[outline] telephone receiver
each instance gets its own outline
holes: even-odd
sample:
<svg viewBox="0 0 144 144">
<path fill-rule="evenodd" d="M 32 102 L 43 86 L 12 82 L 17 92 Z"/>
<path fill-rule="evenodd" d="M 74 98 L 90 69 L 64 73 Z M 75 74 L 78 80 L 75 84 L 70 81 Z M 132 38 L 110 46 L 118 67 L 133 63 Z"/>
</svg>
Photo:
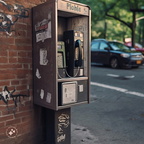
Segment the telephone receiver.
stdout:
<svg viewBox="0 0 144 144">
<path fill-rule="evenodd" d="M 75 67 L 81 67 L 82 65 L 83 55 L 83 51 L 82 44 L 81 40 L 77 39 L 79 40 L 76 40 L 75 45 Z"/>
</svg>

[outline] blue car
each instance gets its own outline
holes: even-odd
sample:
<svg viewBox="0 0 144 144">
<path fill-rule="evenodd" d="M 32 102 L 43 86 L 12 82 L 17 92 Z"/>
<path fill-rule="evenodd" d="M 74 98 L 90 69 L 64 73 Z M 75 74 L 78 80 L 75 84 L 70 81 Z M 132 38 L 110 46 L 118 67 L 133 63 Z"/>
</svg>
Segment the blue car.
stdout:
<svg viewBox="0 0 144 144">
<path fill-rule="evenodd" d="M 128 68 L 135 67 L 139 67 L 143 62 L 143 57 L 142 53 L 135 51 L 131 51 L 129 47 L 126 46 L 122 43 L 114 41 L 108 41 L 104 39 L 93 39 L 91 43 L 91 63 L 94 64 L 99 64 L 108 65 L 112 67 L 113 68 L 122 68 L 126 67 Z"/>
</svg>

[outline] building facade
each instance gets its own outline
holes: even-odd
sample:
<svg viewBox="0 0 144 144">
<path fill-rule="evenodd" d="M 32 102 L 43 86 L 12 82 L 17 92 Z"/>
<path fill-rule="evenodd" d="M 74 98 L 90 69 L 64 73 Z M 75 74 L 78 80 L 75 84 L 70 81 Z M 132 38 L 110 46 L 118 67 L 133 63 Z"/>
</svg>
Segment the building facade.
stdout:
<svg viewBox="0 0 144 144">
<path fill-rule="evenodd" d="M 33 106 L 33 101 L 32 88 L 33 90 L 32 81 L 32 24 L 31 19 L 32 21 L 32 7 L 46 2 L 46 0 L 19 0 L 21 1 L 13 0 L 0 0 L 0 144 L 43 144 L 46 138 L 45 134 L 45 128 L 44 115 L 45 111 L 44 108 L 34 105 Z"/>
</svg>

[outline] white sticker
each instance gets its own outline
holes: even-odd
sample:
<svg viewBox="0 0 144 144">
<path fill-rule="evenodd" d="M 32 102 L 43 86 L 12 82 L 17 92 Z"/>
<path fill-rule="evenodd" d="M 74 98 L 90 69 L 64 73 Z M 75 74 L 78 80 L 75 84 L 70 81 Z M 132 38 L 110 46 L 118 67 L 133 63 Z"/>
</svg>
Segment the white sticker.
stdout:
<svg viewBox="0 0 144 144">
<path fill-rule="evenodd" d="M 83 85 L 79 85 L 79 92 L 83 92 Z"/>
<path fill-rule="evenodd" d="M 80 74 L 78 75 L 83 76 L 84 74 L 83 69 L 80 69 Z"/>
<path fill-rule="evenodd" d="M 39 79 L 41 79 L 41 77 L 40 73 L 38 69 L 36 69 L 36 77 Z"/>
<path fill-rule="evenodd" d="M 45 90 L 41 89 L 40 96 L 41 99 L 45 98 L 44 97 L 44 91 Z"/>
<path fill-rule="evenodd" d="M 47 103 L 51 103 L 51 93 L 47 93 L 46 101 Z"/>
<path fill-rule="evenodd" d="M 47 56 L 47 50 L 45 49 L 40 49 L 40 65 L 47 65 L 48 61 Z"/>
<path fill-rule="evenodd" d="M 36 42 L 42 41 L 42 42 L 46 41 L 44 40 L 52 37 L 51 30 L 51 12 L 50 14 L 49 12 L 48 17 L 47 19 L 44 19 L 36 24 L 35 26 L 36 36 Z"/>
</svg>

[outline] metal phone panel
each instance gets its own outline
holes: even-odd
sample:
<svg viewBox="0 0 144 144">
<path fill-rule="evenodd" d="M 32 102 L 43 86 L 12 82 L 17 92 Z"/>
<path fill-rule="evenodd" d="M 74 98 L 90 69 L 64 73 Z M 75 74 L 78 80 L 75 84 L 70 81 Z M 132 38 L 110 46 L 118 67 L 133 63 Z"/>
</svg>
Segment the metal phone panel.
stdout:
<svg viewBox="0 0 144 144">
<path fill-rule="evenodd" d="M 77 82 L 75 81 L 73 82 L 66 82 L 62 83 L 62 105 L 74 103 L 78 102 L 77 101 Z"/>
<path fill-rule="evenodd" d="M 54 1 L 50 0 L 46 3 L 40 5 L 33 8 L 33 75 L 34 79 L 33 83 L 34 87 L 34 103 L 44 107 L 53 109 L 57 109 L 57 101 L 56 94 L 57 96 L 56 88 L 57 90 L 56 79 L 56 48 L 55 50 L 56 42 L 56 26 L 55 22 L 56 16 L 55 11 L 56 7 Z"/>
</svg>

